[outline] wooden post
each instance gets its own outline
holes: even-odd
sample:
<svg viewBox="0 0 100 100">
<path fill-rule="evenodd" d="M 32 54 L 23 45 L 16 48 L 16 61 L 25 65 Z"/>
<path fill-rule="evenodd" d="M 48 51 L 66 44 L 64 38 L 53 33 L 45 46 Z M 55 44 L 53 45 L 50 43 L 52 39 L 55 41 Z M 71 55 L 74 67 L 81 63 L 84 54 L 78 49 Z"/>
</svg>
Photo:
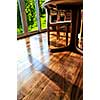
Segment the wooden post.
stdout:
<svg viewBox="0 0 100 100">
<path fill-rule="evenodd" d="M 36 6 L 36 13 L 37 17 L 38 29 L 39 33 L 41 30 L 41 25 L 40 14 L 39 7 L 40 9 L 39 0 L 35 0 Z M 42 34 L 40 34 L 40 36 L 39 41 L 42 42 Z"/>
<path fill-rule="evenodd" d="M 41 26 L 40 15 L 39 6 L 40 8 L 39 1 L 40 0 L 35 0 L 36 5 L 36 9 L 37 19 L 38 26 L 38 30 L 41 31 Z"/>
<path fill-rule="evenodd" d="M 24 4 L 25 6 L 24 1 L 25 0 L 18 0 L 19 7 L 20 13 L 21 18 L 22 26 L 23 29 L 25 34 L 27 35 L 28 33 L 28 28 L 26 16 L 25 8 Z"/>
</svg>

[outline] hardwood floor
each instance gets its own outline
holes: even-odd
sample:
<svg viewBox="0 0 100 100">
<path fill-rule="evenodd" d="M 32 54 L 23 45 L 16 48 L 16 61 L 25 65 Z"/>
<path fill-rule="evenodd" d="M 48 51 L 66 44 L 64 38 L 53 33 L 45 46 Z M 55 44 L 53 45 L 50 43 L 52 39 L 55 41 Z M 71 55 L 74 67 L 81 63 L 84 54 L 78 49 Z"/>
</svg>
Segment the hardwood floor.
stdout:
<svg viewBox="0 0 100 100">
<path fill-rule="evenodd" d="M 32 36 L 29 38 L 18 40 L 17 45 L 18 50 L 17 55 L 17 100 L 83 100 L 83 56 L 80 55 L 72 52 L 64 52 L 53 53 L 49 52 L 50 47 L 51 48 L 56 48 L 60 46 L 65 46 L 65 38 L 60 37 L 59 41 L 56 41 L 55 36 L 56 35 L 51 35 L 51 46 L 48 46 L 47 39 L 47 33 L 42 33 L 44 34 Z"/>
</svg>

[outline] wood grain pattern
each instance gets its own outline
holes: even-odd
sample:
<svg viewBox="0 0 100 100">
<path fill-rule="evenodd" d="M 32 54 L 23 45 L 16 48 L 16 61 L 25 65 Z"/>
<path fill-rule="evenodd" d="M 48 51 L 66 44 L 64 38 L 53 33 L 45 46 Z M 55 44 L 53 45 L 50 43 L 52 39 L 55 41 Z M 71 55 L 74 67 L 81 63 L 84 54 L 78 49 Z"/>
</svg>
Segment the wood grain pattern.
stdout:
<svg viewBox="0 0 100 100">
<path fill-rule="evenodd" d="M 83 56 L 80 55 L 72 52 L 63 52 L 53 53 L 49 52 L 49 48 L 57 48 L 53 45 L 54 46 L 48 46 L 47 39 L 47 34 L 45 33 L 44 32 L 41 36 L 37 35 L 31 37 L 26 39 L 20 40 L 18 42 L 18 52 L 17 63 L 18 69 L 17 79 L 18 77 L 17 86 L 17 100 L 83 100 Z M 59 44 L 60 43 L 65 44 L 65 41 L 63 37 L 59 39 L 59 42 L 55 42 Z M 50 40 L 52 40 L 50 42 L 54 41 L 53 39 L 55 36 L 51 34 L 52 35 Z"/>
</svg>

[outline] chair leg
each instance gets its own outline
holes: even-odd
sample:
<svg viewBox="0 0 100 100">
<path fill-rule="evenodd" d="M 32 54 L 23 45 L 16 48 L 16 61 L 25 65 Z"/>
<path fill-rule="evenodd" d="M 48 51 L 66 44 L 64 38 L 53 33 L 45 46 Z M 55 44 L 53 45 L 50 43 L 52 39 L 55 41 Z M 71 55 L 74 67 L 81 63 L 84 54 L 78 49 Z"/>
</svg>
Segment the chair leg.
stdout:
<svg viewBox="0 0 100 100">
<path fill-rule="evenodd" d="M 48 29 L 48 35 L 47 33 L 48 37 L 48 45 L 50 45 L 50 33 Z"/>
<path fill-rule="evenodd" d="M 66 46 L 68 46 L 68 34 L 70 31 L 70 24 L 66 26 Z"/>
<path fill-rule="evenodd" d="M 57 34 L 57 41 L 59 39 L 60 35 L 60 30 L 59 32 L 60 26 L 58 25 L 56 26 Z"/>
</svg>

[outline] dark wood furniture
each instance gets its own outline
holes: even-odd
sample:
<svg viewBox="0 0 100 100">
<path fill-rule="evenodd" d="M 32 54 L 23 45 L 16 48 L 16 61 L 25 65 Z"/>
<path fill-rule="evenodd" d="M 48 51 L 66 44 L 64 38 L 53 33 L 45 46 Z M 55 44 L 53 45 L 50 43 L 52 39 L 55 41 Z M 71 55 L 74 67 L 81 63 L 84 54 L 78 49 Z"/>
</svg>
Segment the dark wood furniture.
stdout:
<svg viewBox="0 0 100 100">
<path fill-rule="evenodd" d="M 49 24 L 49 28 L 51 25 L 52 27 L 55 26 L 56 26 L 57 36 L 57 41 L 59 39 L 60 35 L 60 30 L 63 26 L 64 30 L 65 32 L 66 30 L 66 47 L 68 44 L 68 34 L 69 30 L 68 32 L 69 29 L 68 29 L 71 23 L 71 20 L 67 21 L 60 21 L 54 22 Z M 50 45 L 50 37 L 49 34 L 50 36 L 49 32 L 52 30 L 49 29 L 48 32 L 48 42 Z"/>
<path fill-rule="evenodd" d="M 64 48 L 52 49 L 51 52 L 60 52 L 68 50 L 69 51 L 75 52 L 81 54 L 83 54 L 82 50 L 81 50 L 77 47 L 78 43 L 78 33 L 80 32 L 81 20 L 81 9 L 83 9 L 83 0 L 48 0 L 43 4 L 47 11 L 47 19 L 48 33 L 48 43 L 50 42 L 49 37 L 49 25 L 50 25 L 49 21 L 50 17 L 49 19 L 50 9 L 56 8 L 58 10 L 68 10 L 68 9 L 72 11 L 72 30 L 70 44 L 66 47 Z"/>
</svg>

